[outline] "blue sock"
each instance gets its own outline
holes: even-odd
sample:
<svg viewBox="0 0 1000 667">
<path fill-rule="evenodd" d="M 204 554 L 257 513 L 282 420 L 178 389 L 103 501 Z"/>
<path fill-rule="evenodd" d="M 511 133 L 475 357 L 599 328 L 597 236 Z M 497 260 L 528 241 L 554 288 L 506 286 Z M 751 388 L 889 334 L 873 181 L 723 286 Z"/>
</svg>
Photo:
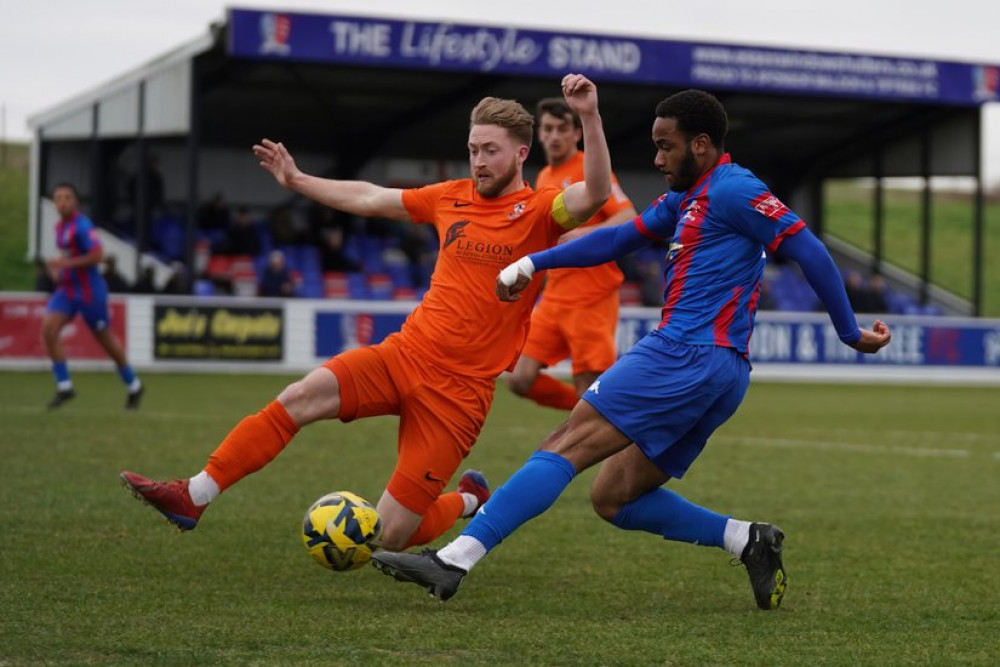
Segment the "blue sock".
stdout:
<svg viewBox="0 0 1000 667">
<path fill-rule="evenodd" d="M 135 374 L 132 368 L 129 364 L 125 364 L 125 365 L 118 367 L 118 372 L 121 378 L 126 385 L 130 385 L 134 382 L 135 378 Z"/>
<path fill-rule="evenodd" d="M 566 458 L 549 452 L 539 451 L 534 453 L 522 467 L 498 489 L 467 526 L 462 534 L 477 539 L 489 551 L 520 526 L 549 508 L 576 475 L 576 470 Z"/>
<path fill-rule="evenodd" d="M 666 539 L 710 546 L 724 547 L 723 539 L 728 518 L 692 503 L 673 491 L 658 487 L 624 506 L 611 522 L 615 525 L 626 530 L 641 530 L 662 536 Z"/>
<path fill-rule="evenodd" d="M 57 384 L 71 382 L 70 374 L 69 373 L 67 361 L 64 360 L 60 361 L 52 361 L 52 370 Z"/>
</svg>

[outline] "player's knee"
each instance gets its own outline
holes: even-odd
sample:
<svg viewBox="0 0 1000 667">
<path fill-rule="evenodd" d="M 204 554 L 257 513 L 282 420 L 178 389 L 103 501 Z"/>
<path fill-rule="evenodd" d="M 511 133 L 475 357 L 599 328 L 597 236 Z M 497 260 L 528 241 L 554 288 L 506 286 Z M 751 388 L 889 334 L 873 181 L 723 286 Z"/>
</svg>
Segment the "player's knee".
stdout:
<svg viewBox="0 0 1000 667">
<path fill-rule="evenodd" d="M 43 340 L 47 343 L 51 343 L 58 339 L 60 328 L 56 322 L 49 320 L 45 320 L 43 323 L 42 332 Z"/>
<path fill-rule="evenodd" d="M 278 400 L 298 426 L 303 426 L 318 419 L 314 396 L 304 381 L 297 381 L 287 386 L 278 396 Z"/>
<path fill-rule="evenodd" d="M 380 547 L 389 551 L 401 551 L 406 548 L 413 532 L 412 528 L 407 528 L 391 522 L 385 522 L 379 542 Z"/>
<path fill-rule="evenodd" d="M 597 515 L 606 521 L 613 523 L 620 511 L 622 506 L 621 502 L 611 494 L 597 486 L 593 486 L 590 493 L 592 506 Z"/>
<path fill-rule="evenodd" d="M 304 382 L 300 380 L 289 385 L 279 394 L 278 399 L 287 410 L 291 411 L 299 407 L 308 400 L 308 394 Z"/>
<path fill-rule="evenodd" d="M 341 404 L 340 399 L 339 386 L 334 375 L 323 367 L 312 372 L 302 379 L 287 386 L 278 396 L 278 400 L 300 427 L 319 420 L 336 418 L 339 414 Z"/>
<path fill-rule="evenodd" d="M 508 380 L 508 387 L 513 393 L 519 396 L 526 396 L 529 392 L 534 381 L 533 377 L 521 375 L 511 375 Z"/>
</svg>

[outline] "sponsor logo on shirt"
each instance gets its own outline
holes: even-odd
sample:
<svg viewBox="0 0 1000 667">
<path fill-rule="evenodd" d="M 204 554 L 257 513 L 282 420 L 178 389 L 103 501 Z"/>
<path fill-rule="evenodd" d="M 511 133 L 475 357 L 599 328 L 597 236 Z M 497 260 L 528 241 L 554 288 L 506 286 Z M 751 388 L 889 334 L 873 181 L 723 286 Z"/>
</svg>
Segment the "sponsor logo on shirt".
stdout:
<svg viewBox="0 0 1000 667">
<path fill-rule="evenodd" d="M 451 225 L 447 230 L 444 244 L 442 249 L 446 249 L 453 243 L 459 239 L 465 237 L 465 227 L 471 223 L 467 220 L 462 220 Z"/>
<path fill-rule="evenodd" d="M 510 244 L 484 241 L 466 235 L 469 220 L 463 220 L 452 224 L 446 232 L 442 252 L 452 246 L 455 257 L 463 260 L 492 265 L 499 264 L 504 266 L 514 260 L 514 246 Z"/>
<path fill-rule="evenodd" d="M 775 196 L 769 192 L 765 192 L 751 201 L 751 206 L 758 212 L 773 221 L 777 221 L 789 212 L 789 209 Z"/>
</svg>

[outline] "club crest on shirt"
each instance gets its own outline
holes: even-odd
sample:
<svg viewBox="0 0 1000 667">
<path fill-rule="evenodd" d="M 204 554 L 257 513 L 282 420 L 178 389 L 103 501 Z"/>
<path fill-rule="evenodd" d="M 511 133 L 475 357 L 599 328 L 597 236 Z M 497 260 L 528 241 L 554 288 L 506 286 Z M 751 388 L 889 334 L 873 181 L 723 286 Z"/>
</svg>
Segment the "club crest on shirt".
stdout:
<svg viewBox="0 0 1000 667">
<path fill-rule="evenodd" d="M 701 209 L 700 205 L 698 201 L 693 201 L 686 210 L 680 221 L 681 223 L 688 222 L 692 222 L 695 220 Z"/>
<path fill-rule="evenodd" d="M 789 209 L 775 196 L 769 192 L 765 192 L 754 199 L 749 204 L 758 212 L 773 221 L 777 221 L 789 212 Z"/>
<path fill-rule="evenodd" d="M 526 205 L 523 201 L 514 205 L 512 212 L 507 216 L 508 220 L 513 220 L 518 218 L 524 213 Z"/>
</svg>

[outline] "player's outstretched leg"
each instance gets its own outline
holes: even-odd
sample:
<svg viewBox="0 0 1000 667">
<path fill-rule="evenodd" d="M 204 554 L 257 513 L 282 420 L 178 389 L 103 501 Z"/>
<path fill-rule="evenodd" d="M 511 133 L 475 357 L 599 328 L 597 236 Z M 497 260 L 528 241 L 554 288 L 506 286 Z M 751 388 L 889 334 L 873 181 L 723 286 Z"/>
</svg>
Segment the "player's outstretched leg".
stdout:
<svg viewBox="0 0 1000 667">
<path fill-rule="evenodd" d="M 198 506 L 192 501 L 189 491 L 189 480 L 175 480 L 168 482 L 159 482 L 130 471 L 123 471 L 120 476 L 123 483 L 137 499 L 154 508 L 182 531 L 191 530 L 195 528 L 202 513 L 207 505 Z"/>
<path fill-rule="evenodd" d="M 773 610 L 779 606 L 784 596 L 788 581 L 788 577 L 783 566 L 781 555 L 784 537 L 783 531 L 776 526 L 764 523 L 752 523 L 749 532 L 749 540 L 740 557 L 740 561 L 746 566 L 756 603 L 760 609 Z"/>
<path fill-rule="evenodd" d="M 419 554 L 379 551 L 372 555 L 372 564 L 377 569 L 401 582 L 414 583 L 427 589 L 430 594 L 444 601 L 452 598 L 468 571 L 445 563 L 438 558 L 436 550 L 425 550 Z"/>
</svg>

